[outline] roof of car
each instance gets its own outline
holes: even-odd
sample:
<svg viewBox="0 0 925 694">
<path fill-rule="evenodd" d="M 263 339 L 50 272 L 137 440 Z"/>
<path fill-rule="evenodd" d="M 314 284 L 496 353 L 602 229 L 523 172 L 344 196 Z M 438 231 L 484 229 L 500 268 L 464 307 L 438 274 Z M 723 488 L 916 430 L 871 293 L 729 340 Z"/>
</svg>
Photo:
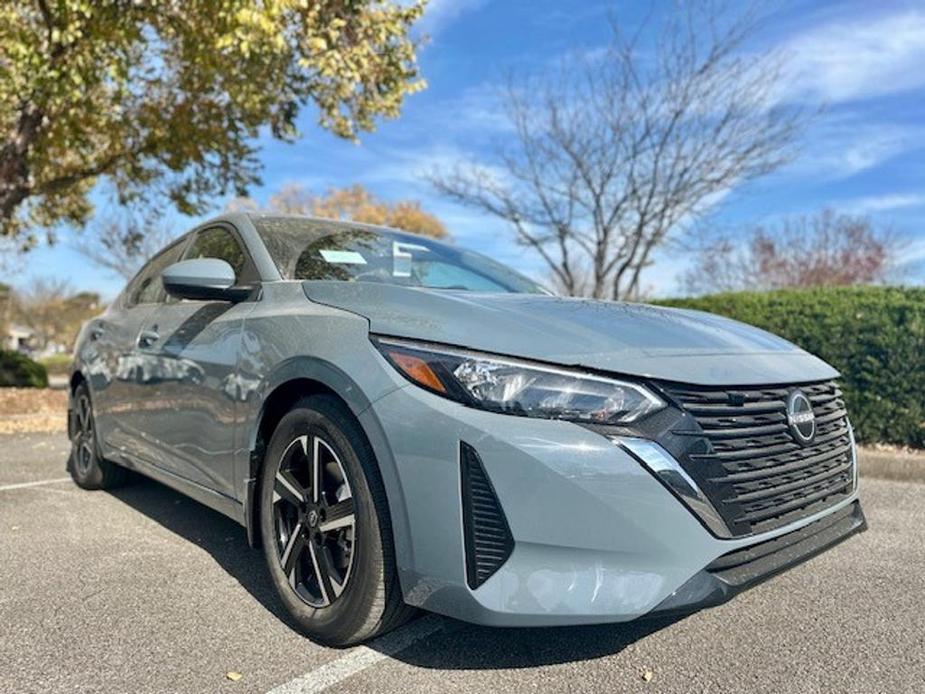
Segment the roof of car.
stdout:
<svg viewBox="0 0 925 694">
<path fill-rule="evenodd" d="M 266 212 L 249 211 L 244 213 L 252 222 L 263 220 L 301 220 L 324 224 L 335 228 L 346 229 L 364 228 L 376 231 L 383 231 L 404 234 L 411 233 L 403 230 L 385 226 L 366 223 L 351 220 L 335 219 L 311 215 L 289 214 Z"/>
</svg>

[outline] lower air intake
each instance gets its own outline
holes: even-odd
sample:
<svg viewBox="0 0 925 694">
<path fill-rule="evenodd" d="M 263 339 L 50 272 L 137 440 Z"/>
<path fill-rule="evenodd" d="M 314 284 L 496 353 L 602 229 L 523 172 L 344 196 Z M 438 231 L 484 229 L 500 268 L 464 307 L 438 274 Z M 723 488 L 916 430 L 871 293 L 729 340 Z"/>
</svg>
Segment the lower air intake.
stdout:
<svg viewBox="0 0 925 694">
<path fill-rule="evenodd" d="M 464 538 L 465 544 L 467 583 L 471 589 L 478 588 L 500 568 L 511 554 L 514 544 L 512 535 L 502 508 L 476 450 L 462 441 L 460 448 L 461 482 Z"/>
</svg>

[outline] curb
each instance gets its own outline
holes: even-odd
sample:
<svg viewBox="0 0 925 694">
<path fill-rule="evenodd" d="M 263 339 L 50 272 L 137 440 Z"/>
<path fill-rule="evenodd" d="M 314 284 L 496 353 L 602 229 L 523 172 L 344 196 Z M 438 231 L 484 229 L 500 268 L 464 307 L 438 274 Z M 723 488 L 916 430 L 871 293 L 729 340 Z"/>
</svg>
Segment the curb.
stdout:
<svg viewBox="0 0 925 694">
<path fill-rule="evenodd" d="M 925 452 L 899 452 L 883 451 L 862 447 L 858 447 L 858 454 L 860 473 L 861 477 L 899 481 L 925 483 Z"/>
</svg>

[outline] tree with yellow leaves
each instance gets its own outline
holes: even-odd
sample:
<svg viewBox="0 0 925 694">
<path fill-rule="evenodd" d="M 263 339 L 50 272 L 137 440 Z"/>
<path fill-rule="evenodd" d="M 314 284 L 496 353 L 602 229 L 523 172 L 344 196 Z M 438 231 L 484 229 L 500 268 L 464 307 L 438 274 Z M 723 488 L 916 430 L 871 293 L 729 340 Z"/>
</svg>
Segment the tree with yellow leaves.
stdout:
<svg viewBox="0 0 925 694">
<path fill-rule="evenodd" d="M 301 214 L 391 227 L 434 238 L 447 237 L 447 230 L 438 218 L 422 209 L 419 201 L 407 200 L 390 203 L 377 198 L 359 184 L 340 189 L 332 188 L 323 195 L 316 195 L 298 184 L 290 183 L 284 185 L 279 191 L 271 196 L 266 211 L 284 214 Z M 258 209 L 258 205 L 251 199 L 237 199 L 229 205 L 229 209 Z"/>
<path fill-rule="evenodd" d="M 416 62 L 416 43 L 408 35 L 427 1 L 333 0 L 25 0 L 0 4 L 0 234 L 28 246 L 36 241 L 36 231 L 64 222 L 81 226 L 93 212 L 88 193 L 102 176 L 112 183 L 121 204 L 165 193 L 182 213 L 201 213 L 214 195 L 241 194 L 260 178 L 255 139 L 263 126 L 283 141 L 297 138 L 296 119 L 303 105 L 315 105 L 320 126 L 350 140 L 373 128 L 377 117 L 397 117 L 405 95 L 423 88 Z"/>
</svg>

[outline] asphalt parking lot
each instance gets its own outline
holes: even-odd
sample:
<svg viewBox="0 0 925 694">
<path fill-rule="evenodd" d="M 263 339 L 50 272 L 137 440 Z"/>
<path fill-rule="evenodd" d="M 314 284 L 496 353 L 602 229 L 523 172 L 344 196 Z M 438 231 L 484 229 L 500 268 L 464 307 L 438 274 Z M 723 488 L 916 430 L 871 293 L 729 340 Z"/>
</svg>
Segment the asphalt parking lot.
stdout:
<svg viewBox="0 0 925 694">
<path fill-rule="evenodd" d="M 338 651 L 316 645 L 291 630 L 265 576 L 260 553 L 247 548 L 243 528 L 153 481 L 140 481 L 115 493 L 81 491 L 64 478 L 67 443 L 62 435 L 0 435 L 0 692 L 247 692 L 286 691 L 395 692 L 578 691 L 625 692 L 925 692 L 925 485 L 864 479 L 862 495 L 871 530 L 721 607 L 679 620 L 577 628 L 496 630 L 429 615 L 366 647 Z"/>
</svg>

